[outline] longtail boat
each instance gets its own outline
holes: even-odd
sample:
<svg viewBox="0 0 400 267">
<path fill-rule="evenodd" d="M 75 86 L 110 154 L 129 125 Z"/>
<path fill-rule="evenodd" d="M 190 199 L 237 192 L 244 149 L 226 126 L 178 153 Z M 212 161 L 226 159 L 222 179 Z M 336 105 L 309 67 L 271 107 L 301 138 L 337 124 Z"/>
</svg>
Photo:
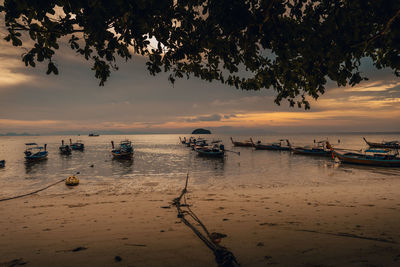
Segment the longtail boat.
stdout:
<svg viewBox="0 0 400 267">
<path fill-rule="evenodd" d="M 60 154 L 66 155 L 70 155 L 72 150 L 71 151 L 71 147 L 69 145 L 65 145 L 64 142 L 64 140 L 62 140 L 62 144 L 59 148 Z"/>
<path fill-rule="evenodd" d="M 182 144 L 186 145 L 187 147 L 191 147 L 194 142 L 195 144 L 196 140 L 194 137 L 190 137 L 189 139 L 184 138 L 184 142 L 183 143 L 181 139 Z"/>
<path fill-rule="evenodd" d="M 186 141 L 186 146 L 189 147 L 191 147 L 191 145 L 193 141 L 193 140 L 191 137 L 188 141 L 187 143 Z"/>
<path fill-rule="evenodd" d="M 48 153 L 47 149 L 47 144 L 43 145 L 45 146 L 43 147 L 38 146 L 36 143 L 26 143 L 26 148 L 24 152 L 26 161 L 29 162 L 39 161 L 42 160 L 47 159 Z"/>
<path fill-rule="evenodd" d="M 365 137 L 363 137 L 363 138 L 367 145 L 373 148 L 387 148 L 396 149 L 400 149 L 400 142 L 398 141 L 383 141 L 380 143 L 371 142 L 367 141 Z"/>
<path fill-rule="evenodd" d="M 314 142 L 316 143 L 312 146 L 296 147 L 292 149 L 293 153 L 298 154 L 308 155 L 319 156 L 331 156 L 330 146 L 331 148 L 331 146 L 328 141 L 324 140 L 322 141 Z"/>
<path fill-rule="evenodd" d="M 0 168 L 4 168 L 5 166 L 6 161 L 4 160 L 0 160 Z"/>
<path fill-rule="evenodd" d="M 183 138 L 183 139 L 180 137 L 179 137 L 181 144 L 186 144 L 186 137 Z"/>
<path fill-rule="evenodd" d="M 112 146 L 112 150 L 111 153 L 114 159 L 132 159 L 134 151 L 131 141 L 127 140 L 123 140 L 125 141 L 121 141 L 118 147 L 115 147 L 114 145 L 114 141 L 111 141 Z"/>
<path fill-rule="evenodd" d="M 219 158 L 223 158 L 225 154 L 225 152 L 224 145 L 220 144 L 220 145 L 215 144 L 212 148 L 206 147 L 200 147 L 195 149 L 199 156 L 206 157 Z"/>
<path fill-rule="evenodd" d="M 249 140 L 245 140 L 240 142 L 241 141 L 234 141 L 232 137 L 230 137 L 231 141 L 234 146 L 243 147 L 253 147 L 253 143 Z"/>
<path fill-rule="evenodd" d="M 280 139 L 279 142 L 272 143 L 266 144 L 261 143 L 261 141 L 257 141 L 257 143 L 254 143 L 251 137 L 250 140 L 257 151 L 258 150 L 275 150 L 288 151 L 292 150 L 292 148 L 290 143 L 288 139 Z"/>
<path fill-rule="evenodd" d="M 84 145 L 81 140 L 78 140 L 74 143 L 73 144 L 71 138 L 70 140 L 70 146 L 72 150 L 78 150 L 83 151 L 84 149 Z"/>
<path fill-rule="evenodd" d="M 198 148 L 202 148 L 207 147 L 210 145 L 207 142 L 207 140 L 201 138 L 201 140 L 199 137 L 199 139 L 195 141 L 195 142 L 191 144 L 192 149 L 195 150 Z"/>
<path fill-rule="evenodd" d="M 367 150 L 364 152 L 372 152 L 372 155 L 367 154 L 355 153 L 352 152 L 344 153 L 343 154 L 336 151 L 332 147 L 332 155 L 338 158 L 341 162 L 345 163 L 361 165 L 375 166 L 388 167 L 400 167 L 400 158 L 397 151 L 396 154 L 387 154 L 391 151 L 373 150 Z"/>
</svg>

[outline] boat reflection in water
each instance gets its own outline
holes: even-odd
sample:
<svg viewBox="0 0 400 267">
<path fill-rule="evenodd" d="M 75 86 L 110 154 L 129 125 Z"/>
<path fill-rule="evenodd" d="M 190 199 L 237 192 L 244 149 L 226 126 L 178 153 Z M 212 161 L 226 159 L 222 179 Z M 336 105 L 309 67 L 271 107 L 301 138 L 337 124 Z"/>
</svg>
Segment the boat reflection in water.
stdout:
<svg viewBox="0 0 400 267">
<path fill-rule="evenodd" d="M 27 174 L 31 174 L 46 173 L 47 167 L 47 162 L 48 162 L 45 158 L 44 160 L 38 161 L 25 161 L 25 173 Z"/>
<path fill-rule="evenodd" d="M 133 170 L 134 162 L 133 158 L 130 159 L 130 160 L 114 158 L 111 161 L 111 168 L 113 175 L 117 175 L 115 174 L 122 175 L 127 175 L 131 174 Z"/>
</svg>

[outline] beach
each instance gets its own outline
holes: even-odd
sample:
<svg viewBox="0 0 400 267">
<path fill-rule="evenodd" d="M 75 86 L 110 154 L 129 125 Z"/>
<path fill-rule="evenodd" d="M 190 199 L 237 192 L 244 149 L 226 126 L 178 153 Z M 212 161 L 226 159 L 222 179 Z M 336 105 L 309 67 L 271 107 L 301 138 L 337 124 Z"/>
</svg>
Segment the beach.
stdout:
<svg viewBox="0 0 400 267">
<path fill-rule="evenodd" d="M 400 1 L 309 1 L 304 0 L 274 1 L 144 1 L 22 1 L 0 0 L 0 221 L 0 267 L 239 267 L 279 266 L 288 267 L 400 267 Z"/>
<path fill-rule="evenodd" d="M 400 182 L 393 179 L 341 185 L 273 186 L 252 187 L 244 185 L 223 188 L 210 186 L 201 190 L 188 188 L 187 200 L 191 208 L 211 232 L 225 233 L 227 237 L 220 243 L 233 252 L 239 263 L 244 266 L 398 266 L 400 262 Z M 161 192 L 149 190 L 118 193 L 108 190 L 91 194 L 71 190 L 64 194 L 39 194 L 0 203 L 0 262 L 1 266 L 17 266 L 24 263 L 28 266 L 217 266 L 212 253 L 192 231 L 177 218 L 177 210 L 170 202 L 180 194 L 181 187 Z"/>
</svg>

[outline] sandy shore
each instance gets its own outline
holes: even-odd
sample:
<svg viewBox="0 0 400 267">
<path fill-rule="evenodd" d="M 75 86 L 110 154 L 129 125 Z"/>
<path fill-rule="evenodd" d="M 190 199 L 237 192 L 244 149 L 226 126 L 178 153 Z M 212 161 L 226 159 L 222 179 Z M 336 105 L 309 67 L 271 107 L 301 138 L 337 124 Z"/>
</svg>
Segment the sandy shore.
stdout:
<svg viewBox="0 0 400 267">
<path fill-rule="evenodd" d="M 197 215 L 210 230 L 229 235 L 221 243 L 233 252 L 242 266 L 400 266 L 400 182 L 393 181 L 385 184 L 314 186 L 316 187 L 253 188 L 239 187 L 235 189 L 217 190 L 189 190 L 188 201 Z M 172 199 L 179 194 L 180 188 L 175 191 L 162 193 L 153 192 L 116 195 L 108 192 L 82 195 L 71 194 L 51 196 L 40 194 L 0 203 L 0 266 L 17 266 L 24 263 L 28 266 L 216 266 L 212 252 L 177 218 L 176 208 L 169 206 Z"/>
</svg>

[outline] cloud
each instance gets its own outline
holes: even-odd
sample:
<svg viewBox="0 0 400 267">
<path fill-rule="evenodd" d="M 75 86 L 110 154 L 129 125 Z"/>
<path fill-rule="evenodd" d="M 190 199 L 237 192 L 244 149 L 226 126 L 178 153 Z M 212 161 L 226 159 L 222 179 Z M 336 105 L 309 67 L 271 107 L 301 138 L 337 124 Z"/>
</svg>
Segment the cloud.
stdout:
<svg viewBox="0 0 400 267">
<path fill-rule="evenodd" d="M 35 120 L 37 121 L 31 120 L 16 120 L 0 119 L 0 125 L 4 125 L 23 126 L 37 126 L 48 125 L 52 125 L 56 124 L 61 123 L 60 121 L 48 120 Z"/>
<path fill-rule="evenodd" d="M 192 118 L 190 118 L 186 119 L 186 122 L 192 122 L 211 121 L 221 121 L 222 117 L 221 115 L 217 114 L 212 114 L 214 115 L 199 116 Z"/>
<path fill-rule="evenodd" d="M 22 66 L 22 61 L 5 55 L 2 52 L 0 55 L 0 89 L 8 88 L 20 84 L 25 84 L 30 83 L 35 80 L 35 76 L 20 71 L 20 68 L 15 66 Z"/>
<path fill-rule="evenodd" d="M 391 81 L 377 81 L 364 84 L 353 87 L 347 88 L 343 91 L 350 92 L 380 92 L 387 91 L 396 87 L 400 86 L 400 81 L 393 80 Z"/>
<path fill-rule="evenodd" d="M 239 131 L 259 129 L 288 129 L 299 131 L 321 128 L 326 129 L 373 129 L 378 128 L 383 131 L 395 128 L 399 129 L 400 121 L 400 80 L 393 78 L 390 70 L 376 70 L 371 68 L 366 75 L 372 79 L 354 87 L 337 87 L 331 84 L 327 87 L 327 92 L 316 101 L 311 99 L 311 112 L 289 107 L 284 100 L 281 106 L 274 105 L 274 90 L 241 91 L 217 82 L 209 83 L 196 78 L 177 80 L 173 86 L 167 80 L 168 74 L 161 73 L 156 76 L 150 76 L 145 66 L 146 58 L 134 56 L 132 61 L 126 63 L 118 61 L 119 71 L 114 72 L 104 87 L 99 87 L 89 63 L 61 44 L 55 58 L 60 74 L 56 76 L 45 74 L 46 63 L 38 64 L 36 68 L 26 68 L 21 60 L 22 49 L 13 47 L 8 43 L 0 40 L 0 128 L 2 132 L 13 131 L 31 131 L 41 133 L 72 130 L 81 131 L 101 130 L 108 131 L 116 130 L 120 131 L 175 132 L 179 129 L 192 129 L 202 127 L 233 131 Z"/>
<path fill-rule="evenodd" d="M 234 118 L 238 117 L 234 114 L 229 114 L 231 115 L 224 115 L 225 120 L 226 119 Z"/>
</svg>

